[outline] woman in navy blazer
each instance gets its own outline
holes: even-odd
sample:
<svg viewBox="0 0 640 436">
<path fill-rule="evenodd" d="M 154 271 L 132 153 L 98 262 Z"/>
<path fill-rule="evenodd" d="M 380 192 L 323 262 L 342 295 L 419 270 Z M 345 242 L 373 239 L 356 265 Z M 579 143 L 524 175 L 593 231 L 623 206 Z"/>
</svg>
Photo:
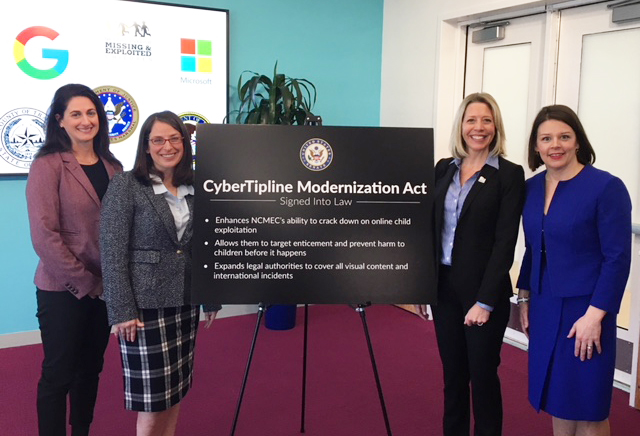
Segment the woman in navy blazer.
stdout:
<svg viewBox="0 0 640 436">
<path fill-rule="evenodd" d="M 113 175 L 123 168 L 109 150 L 108 124 L 103 106 L 94 92 L 84 85 L 68 84 L 56 91 L 47 117 L 45 142 L 37 154 L 29 173 L 26 191 L 32 242 L 39 259 L 35 276 L 38 318 L 44 353 L 37 397 L 39 435 L 66 435 L 66 403 L 69 394 L 71 427 L 74 436 L 88 435 L 97 394 L 98 383 L 110 331 L 104 302 L 98 298 L 102 293 L 102 278 L 98 240 L 101 200 Z"/>
<path fill-rule="evenodd" d="M 435 225 L 436 257 L 439 261 L 437 305 L 432 307 L 439 350 L 443 366 L 444 382 L 444 410 L 443 427 L 445 436 L 468 436 L 470 429 L 470 410 L 473 403 L 475 435 L 500 435 L 502 431 L 502 401 L 498 370 L 502 340 L 509 319 L 510 307 L 509 299 L 513 292 L 509 274 L 513 259 L 524 195 L 524 173 L 523 168 L 504 159 L 505 147 L 504 129 L 499 108 L 492 96 L 484 92 L 466 96 L 458 110 L 451 136 L 450 147 L 453 157 L 439 161 L 435 170 Z"/>
<path fill-rule="evenodd" d="M 553 416 L 554 435 L 609 435 L 608 417 L 610 409 L 615 363 L 616 317 L 629 274 L 631 254 L 631 200 L 621 179 L 593 167 L 595 153 L 576 114 L 567 106 L 555 105 L 543 108 L 535 119 L 529 141 L 529 166 L 533 171 L 544 164 L 547 170 L 527 180 L 523 221 L 526 243 L 526 251 L 518 283 L 522 327 L 529 336 L 529 400 L 536 410 L 544 410 Z"/>
</svg>

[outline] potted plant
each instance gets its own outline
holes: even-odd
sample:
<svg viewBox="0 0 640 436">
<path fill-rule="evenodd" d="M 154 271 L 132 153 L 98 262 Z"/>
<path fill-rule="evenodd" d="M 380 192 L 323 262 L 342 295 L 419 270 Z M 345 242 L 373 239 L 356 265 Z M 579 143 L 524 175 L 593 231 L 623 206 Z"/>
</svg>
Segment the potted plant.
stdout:
<svg viewBox="0 0 640 436">
<path fill-rule="evenodd" d="M 309 80 L 288 77 L 284 74 L 277 72 L 277 61 L 275 64 L 272 78 L 262 74 L 247 70 L 243 71 L 238 80 L 238 88 L 239 108 L 231 113 L 235 115 L 235 124 L 264 124 L 303 125 L 308 116 L 315 116 L 311 111 L 316 101 L 316 88 Z M 245 73 L 252 75 L 243 82 Z"/>
<path fill-rule="evenodd" d="M 247 70 L 243 71 L 238 80 L 238 89 L 239 108 L 232 112 L 236 124 L 262 124 L 303 125 L 308 117 L 316 117 L 311 111 L 316 101 L 316 89 L 313 83 L 306 79 L 291 78 L 282 73 L 277 72 L 277 61 L 275 62 L 272 79 L 262 74 Z M 292 329 L 295 325 L 296 305 L 272 305 L 266 312 L 265 327 L 276 330 Z M 243 82 L 245 73 L 250 73 L 250 77 Z"/>
</svg>

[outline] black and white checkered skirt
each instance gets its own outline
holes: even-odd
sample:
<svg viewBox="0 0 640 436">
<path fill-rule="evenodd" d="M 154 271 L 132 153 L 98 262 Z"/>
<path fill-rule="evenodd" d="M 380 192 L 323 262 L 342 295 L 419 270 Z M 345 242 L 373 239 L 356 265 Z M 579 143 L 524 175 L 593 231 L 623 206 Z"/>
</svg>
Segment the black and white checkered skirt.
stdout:
<svg viewBox="0 0 640 436">
<path fill-rule="evenodd" d="M 179 403 L 187 393 L 192 384 L 194 350 L 199 318 L 199 306 L 183 306 L 174 308 L 144 309 L 139 311 L 140 321 L 144 322 L 144 327 L 137 330 L 136 340 L 130 343 L 119 338 L 124 381 L 125 408 L 133 411 L 156 412 L 166 410 Z"/>
</svg>

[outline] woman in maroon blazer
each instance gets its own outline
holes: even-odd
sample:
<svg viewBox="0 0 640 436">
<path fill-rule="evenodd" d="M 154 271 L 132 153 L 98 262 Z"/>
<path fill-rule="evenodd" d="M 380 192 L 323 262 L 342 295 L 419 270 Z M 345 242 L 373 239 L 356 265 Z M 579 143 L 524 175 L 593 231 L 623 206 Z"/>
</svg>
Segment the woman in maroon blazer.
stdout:
<svg viewBox="0 0 640 436">
<path fill-rule="evenodd" d="M 95 93 L 85 85 L 67 84 L 56 91 L 47 118 L 45 143 L 37 154 L 30 170 L 26 192 L 32 242 L 39 259 L 35 277 L 38 318 L 44 352 L 41 377 L 38 385 L 37 402 L 39 435 L 66 436 L 66 407 L 68 394 L 70 406 L 70 421 L 73 436 L 88 435 L 97 394 L 98 383 L 110 331 L 104 302 L 98 298 L 102 293 L 102 279 L 98 241 L 101 200 L 114 173 L 122 171 L 121 164 L 109 150 L 108 124 L 103 106 Z"/>
</svg>

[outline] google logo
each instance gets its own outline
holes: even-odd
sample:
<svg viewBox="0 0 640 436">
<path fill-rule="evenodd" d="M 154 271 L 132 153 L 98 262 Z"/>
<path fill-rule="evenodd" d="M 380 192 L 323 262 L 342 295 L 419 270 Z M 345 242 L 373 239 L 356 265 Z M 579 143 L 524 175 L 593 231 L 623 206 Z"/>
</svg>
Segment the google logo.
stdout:
<svg viewBox="0 0 640 436">
<path fill-rule="evenodd" d="M 58 32 L 47 27 L 39 26 L 34 26 L 23 30 L 16 38 L 14 45 L 14 57 L 18 66 L 23 72 L 32 77 L 37 79 L 44 80 L 55 78 L 64 72 L 68 65 L 69 57 L 69 52 L 65 50 L 42 48 L 42 58 L 58 60 L 57 62 L 51 69 L 43 70 L 33 67 L 27 60 L 24 53 L 26 44 L 34 37 L 43 36 L 53 41 L 59 36 Z"/>
</svg>

